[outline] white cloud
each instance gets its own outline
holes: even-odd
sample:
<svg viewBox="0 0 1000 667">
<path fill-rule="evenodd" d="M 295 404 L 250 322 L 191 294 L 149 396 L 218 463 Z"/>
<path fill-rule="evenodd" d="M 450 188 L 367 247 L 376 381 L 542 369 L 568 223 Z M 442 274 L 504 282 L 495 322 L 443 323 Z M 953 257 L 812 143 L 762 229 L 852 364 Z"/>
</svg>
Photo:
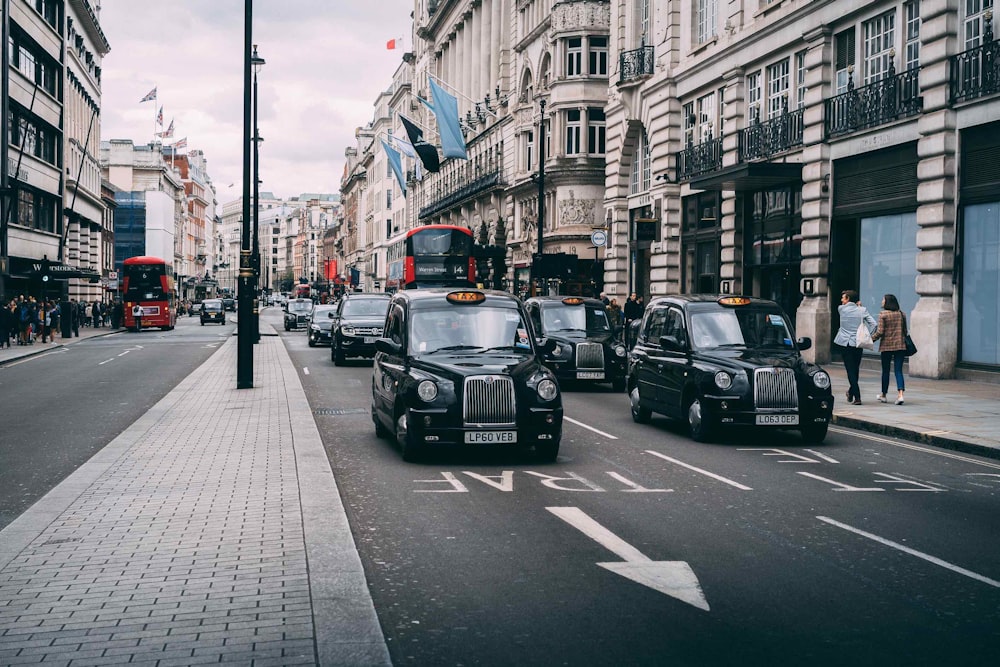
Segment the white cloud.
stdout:
<svg viewBox="0 0 1000 667">
<path fill-rule="evenodd" d="M 284 198 L 307 192 L 338 192 L 346 148 L 355 145 L 354 130 L 372 120 L 376 96 L 389 87 L 403 52 L 386 50 L 386 41 L 405 34 L 409 40 L 413 0 L 258 0 L 254 7 L 253 39 L 266 63 L 258 76 L 261 188 Z M 188 138 L 188 148 L 204 151 L 220 204 L 238 198 L 242 192 L 244 3 L 237 0 L 173 0 L 169 3 L 150 0 L 103 0 L 99 20 L 112 49 L 103 62 L 101 139 L 131 139 L 139 145 L 153 139 L 155 111 L 162 105 L 165 126 L 175 119 L 175 139 Z M 139 100 L 156 85 L 158 101 L 139 104 Z"/>
</svg>

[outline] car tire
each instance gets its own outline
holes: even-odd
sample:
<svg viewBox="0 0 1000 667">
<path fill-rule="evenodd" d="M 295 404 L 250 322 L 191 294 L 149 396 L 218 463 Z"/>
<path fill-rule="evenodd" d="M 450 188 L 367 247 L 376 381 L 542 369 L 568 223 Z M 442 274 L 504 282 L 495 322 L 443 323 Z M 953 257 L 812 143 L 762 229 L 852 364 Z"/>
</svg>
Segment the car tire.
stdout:
<svg viewBox="0 0 1000 667">
<path fill-rule="evenodd" d="M 705 420 L 700 398 L 696 397 L 687 405 L 686 413 L 689 433 L 691 438 L 697 442 L 708 442 L 712 439 L 713 433 L 713 429 L 711 424 Z"/>
<path fill-rule="evenodd" d="M 396 419 L 396 440 L 399 446 L 403 460 L 406 462 L 415 462 L 419 460 L 421 452 L 419 447 L 410 434 L 405 425 L 408 418 L 405 411 L 402 411 Z"/>
<path fill-rule="evenodd" d="M 287 332 L 291 331 L 290 330 L 290 328 L 287 324 L 284 326 L 284 330 Z"/>
<path fill-rule="evenodd" d="M 619 378 L 612 379 L 612 390 L 617 393 L 620 393 L 624 391 L 626 387 L 626 381 L 624 377 Z"/>
<path fill-rule="evenodd" d="M 201 326 L 203 326 L 206 324 L 204 323 L 206 322 L 202 321 L 200 322 Z"/>
<path fill-rule="evenodd" d="M 560 446 L 560 439 L 540 443 L 535 446 L 535 457 L 539 462 L 552 463 L 556 462 Z"/>
<path fill-rule="evenodd" d="M 371 414 L 374 425 L 375 434 L 377 438 L 383 439 L 389 436 L 390 434 L 389 430 L 384 426 L 379 418 L 373 403 L 371 410 Z"/>
<path fill-rule="evenodd" d="M 342 350 L 339 345 L 334 344 L 332 349 L 331 356 L 335 366 L 340 366 L 344 365 L 345 361 L 345 356 Z"/>
<path fill-rule="evenodd" d="M 636 423 L 644 424 L 649 422 L 652 414 L 651 410 L 640 405 L 640 397 L 638 388 L 636 385 L 629 394 L 630 402 L 630 409 L 633 421 Z"/>
<path fill-rule="evenodd" d="M 308 340 L 308 346 L 311 347 L 315 347 L 316 343 L 311 335 L 309 335 Z"/>
<path fill-rule="evenodd" d="M 801 427 L 801 435 L 803 440 L 808 443 L 822 444 L 828 432 L 829 423 L 815 423 Z"/>
</svg>

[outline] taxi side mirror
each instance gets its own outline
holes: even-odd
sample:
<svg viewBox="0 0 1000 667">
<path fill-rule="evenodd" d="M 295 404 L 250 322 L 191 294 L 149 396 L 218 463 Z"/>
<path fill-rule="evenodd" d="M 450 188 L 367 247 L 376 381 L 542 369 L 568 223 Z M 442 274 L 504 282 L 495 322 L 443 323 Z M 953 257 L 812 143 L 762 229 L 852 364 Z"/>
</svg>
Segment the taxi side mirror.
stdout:
<svg viewBox="0 0 1000 667">
<path fill-rule="evenodd" d="M 659 343 L 662 348 L 666 350 L 680 352 L 685 351 L 687 346 L 684 341 L 673 335 L 664 335 L 659 338 Z"/>
<path fill-rule="evenodd" d="M 545 337 L 536 338 L 536 344 L 540 352 L 544 354 L 552 353 L 558 343 L 553 339 Z"/>
<path fill-rule="evenodd" d="M 807 337 L 801 337 L 797 339 L 796 343 L 800 351 L 804 351 L 810 349 L 812 346 L 812 342 L 811 338 Z"/>
<path fill-rule="evenodd" d="M 375 348 L 377 352 L 381 352 L 388 355 L 397 356 L 401 354 L 402 350 L 402 345 L 388 338 L 377 338 L 375 342 Z"/>
</svg>

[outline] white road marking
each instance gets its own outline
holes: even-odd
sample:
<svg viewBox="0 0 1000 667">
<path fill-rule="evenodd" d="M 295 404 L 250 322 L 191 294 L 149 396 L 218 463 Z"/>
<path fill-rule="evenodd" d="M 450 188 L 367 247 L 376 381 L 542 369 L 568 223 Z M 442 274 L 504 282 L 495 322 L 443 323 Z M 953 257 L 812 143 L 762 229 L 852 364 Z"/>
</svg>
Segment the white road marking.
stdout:
<svg viewBox="0 0 1000 667">
<path fill-rule="evenodd" d="M 636 483 L 613 471 L 609 471 L 607 474 L 618 481 L 629 487 L 623 492 L 642 493 L 650 493 L 671 492 L 675 491 L 672 489 L 652 489 L 644 487 Z"/>
<path fill-rule="evenodd" d="M 730 485 L 742 490 L 752 490 L 752 488 L 739 483 L 727 478 L 696 467 L 652 450 L 646 450 L 646 452 L 663 459 L 694 471 Z"/>
<path fill-rule="evenodd" d="M 814 474 L 799 471 L 798 474 L 828 483 L 838 488 L 832 489 L 835 491 L 866 492 L 878 492 L 885 491 L 885 489 L 878 487 L 863 488 L 861 487 L 855 487 L 819 476 Z"/>
<path fill-rule="evenodd" d="M 763 456 L 783 456 L 792 457 L 791 461 L 787 459 L 777 461 L 777 463 L 818 463 L 820 462 L 802 455 L 784 450 L 775 448 L 738 448 L 738 451 L 759 451 L 764 452 Z"/>
<path fill-rule="evenodd" d="M 546 509 L 607 549 L 626 562 L 596 563 L 600 567 L 709 612 L 709 606 L 695 574 L 685 561 L 654 561 L 598 523 L 577 507 L 547 507 Z"/>
<path fill-rule="evenodd" d="M 579 426 L 585 428 L 605 437 L 609 439 L 615 440 L 619 439 L 617 437 L 597 429 L 579 421 L 573 419 L 564 415 L 563 419 Z"/>
<path fill-rule="evenodd" d="M 114 360 L 114 358 L 111 358 L 99 363 L 98 365 L 103 365 L 110 362 Z"/>
<path fill-rule="evenodd" d="M 950 458 L 991 468 L 1000 469 L 1000 464 L 977 460 L 947 451 L 931 449 L 926 447 L 897 441 L 886 438 L 846 429 L 831 427 L 832 431 L 843 434 L 879 442 L 897 447 L 909 449 L 925 453 L 943 457 Z"/>
<path fill-rule="evenodd" d="M 887 546 L 891 547 L 922 559 L 994 587 L 1000 588 L 1000 582 L 952 564 L 940 559 L 887 539 L 823 516 L 815 517 L 824 522 L 862 536 Z"/>
<path fill-rule="evenodd" d="M 836 464 L 840 462 L 831 457 L 811 449 L 806 449 L 804 450 L 818 457 L 827 461 L 828 462 Z"/>
<path fill-rule="evenodd" d="M 309 370 L 307 367 L 303 367 L 303 371 L 305 375 L 310 375 Z"/>
</svg>

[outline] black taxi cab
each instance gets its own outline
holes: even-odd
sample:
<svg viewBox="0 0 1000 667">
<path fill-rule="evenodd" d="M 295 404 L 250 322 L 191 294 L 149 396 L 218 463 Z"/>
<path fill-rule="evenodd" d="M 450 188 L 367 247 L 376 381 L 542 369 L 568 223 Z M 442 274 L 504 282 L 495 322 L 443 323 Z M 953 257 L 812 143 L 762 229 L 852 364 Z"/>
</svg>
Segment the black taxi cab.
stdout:
<svg viewBox="0 0 1000 667">
<path fill-rule="evenodd" d="M 559 451 L 563 414 L 560 390 L 553 372 L 540 362 L 540 352 L 551 344 L 534 336 L 521 301 L 505 292 L 464 288 L 431 288 L 399 291 L 392 297 L 385 322 L 384 336 L 376 340 L 371 412 L 377 436 L 395 438 L 406 461 L 414 460 L 423 452 L 449 445 L 463 447 L 487 445 L 520 450 L 546 461 L 555 461 Z"/>
<path fill-rule="evenodd" d="M 794 339 L 790 319 L 775 302 L 746 296 L 681 295 L 658 297 L 650 301 L 638 326 L 636 343 L 630 353 L 627 386 L 633 420 L 646 423 L 653 412 L 686 421 L 693 440 L 708 441 L 726 426 L 797 429 L 808 443 L 824 441 L 834 406 L 830 376 L 818 366 L 803 359 L 800 352 L 812 346 L 809 338 Z"/>
<path fill-rule="evenodd" d="M 536 332 L 550 340 L 555 341 L 551 351 L 544 354 L 543 362 L 554 371 L 560 381 L 572 381 L 610 383 L 615 391 L 624 391 L 627 366 L 627 349 L 618 338 L 619 330 L 610 323 L 603 302 L 597 299 L 571 296 L 532 297 L 524 303 Z"/>
</svg>

